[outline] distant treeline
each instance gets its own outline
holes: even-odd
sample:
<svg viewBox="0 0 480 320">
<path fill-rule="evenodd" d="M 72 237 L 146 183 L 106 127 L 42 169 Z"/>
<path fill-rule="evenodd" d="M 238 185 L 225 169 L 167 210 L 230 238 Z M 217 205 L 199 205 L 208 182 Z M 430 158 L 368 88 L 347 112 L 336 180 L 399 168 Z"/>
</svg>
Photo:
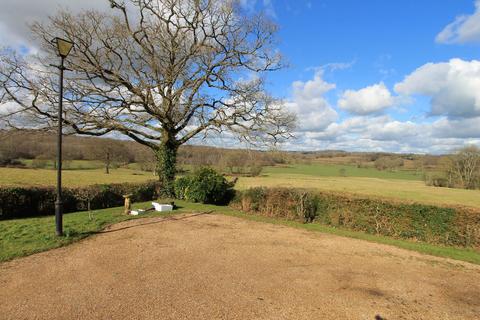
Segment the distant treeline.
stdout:
<svg viewBox="0 0 480 320">
<path fill-rule="evenodd" d="M 426 184 L 435 186 L 476 189 L 480 187 L 480 151 L 475 147 L 467 147 L 451 155 L 434 155 L 400 154 L 376 152 L 349 152 L 333 150 L 297 152 L 252 150 L 246 149 L 231 149 L 203 146 L 185 145 L 180 147 L 177 159 L 180 171 L 201 166 L 211 166 L 225 173 L 233 175 L 260 175 L 264 166 L 320 163 L 350 165 L 362 168 L 372 168 L 389 171 L 406 170 L 415 171 L 424 175 Z M 111 168 L 136 163 L 141 170 L 155 172 L 157 160 L 150 149 L 132 141 L 103 138 L 75 136 L 65 136 L 63 146 L 63 157 L 66 161 L 73 160 L 95 160 L 103 162 L 107 174 Z M 30 159 L 32 167 L 45 168 L 47 161 L 53 162 L 55 168 L 56 150 L 56 134 L 31 131 L 0 131 L 0 166 L 23 166 L 19 159 Z"/>
<path fill-rule="evenodd" d="M 104 138 L 73 136 L 65 136 L 63 142 L 63 157 L 64 161 L 75 160 L 95 160 L 104 162 L 107 173 L 113 167 L 135 163 L 139 164 L 141 169 L 145 171 L 154 171 L 156 164 L 155 156 L 150 149 L 132 141 Z M 177 159 L 180 168 L 203 166 L 213 166 L 231 174 L 245 174 L 258 175 L 264 166 L 286 163 L 291 156 L 284 152 L 218 148 L 214 147 L 185 145 L 180 147 Z M 52 133 L 25 131 L 0 131 L 0 166 L 22 167 L 21 159 L 30 159 L 34 167 L 41 168 L 46 166 L 46 161 L 56 162 L 56 135 Z"/>
</svg>

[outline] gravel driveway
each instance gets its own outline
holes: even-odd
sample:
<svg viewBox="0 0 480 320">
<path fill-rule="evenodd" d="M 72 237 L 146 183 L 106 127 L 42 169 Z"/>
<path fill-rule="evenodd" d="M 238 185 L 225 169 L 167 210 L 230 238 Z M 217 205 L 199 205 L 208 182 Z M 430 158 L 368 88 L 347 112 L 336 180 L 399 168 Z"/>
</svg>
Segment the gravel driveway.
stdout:
<svg viewBox="0 0 480 320">
<path fill-rule="evenodd" d="M 377 316 L 386 319 L 480 319 L 480 266 L 420 254 L 388 246 L 352 239 L 219 215 L 199 214 L 162 218 L 155 218 L 131 221 L 118 224 L 97 235 L 69 246 L 0 264 L 0 319 L 373 319 Z"/>
</svg>

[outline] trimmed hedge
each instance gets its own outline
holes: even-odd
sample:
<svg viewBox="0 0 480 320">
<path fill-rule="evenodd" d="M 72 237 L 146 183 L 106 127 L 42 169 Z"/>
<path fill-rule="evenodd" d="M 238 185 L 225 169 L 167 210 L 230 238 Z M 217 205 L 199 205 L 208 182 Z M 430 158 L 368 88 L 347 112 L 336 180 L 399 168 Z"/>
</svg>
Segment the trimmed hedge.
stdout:
<svg viewBox="0 0 480 320">
<path fill-rule="evenodd" d="M 458 207 L 443 207 L 413 203 L 404 203 L 382 199 L 368 198 L 337 193 L 305 191 L 300 189 L 264 188 L 254 188 L 238 193 L 231 205 L 241 210 L 271 217 L 277 217 L 292 220 L 302 220 L 306 221 L 314 219 L 316 223 L 347 228 L 353 230 L 399 238 L 420 241 L 435 244 L 480 248 L 480 210 L 472 208 Z"/>
<path fill-rule="evenodd" d="M 94 185 L 85 187 L 73 188 L 63 188 L 62 191 L 64 207 L 64 213 L 107 208 L 111 207 L 120 206 L 124 203 L 123 194 L 132 194 L 132 201 L 138 202 L 143 201 L 149 201 L 158 197 L 160 188 L 159 183 L 153 181 L 145 183 L 131 183 L 100 185 Z M 12 219 L 37 216 L 53 215 L 55 210 L 54 205 L 56 198 L 56 191 L 54 187 L 0 187 L 0 220 Z"/>
</svg>

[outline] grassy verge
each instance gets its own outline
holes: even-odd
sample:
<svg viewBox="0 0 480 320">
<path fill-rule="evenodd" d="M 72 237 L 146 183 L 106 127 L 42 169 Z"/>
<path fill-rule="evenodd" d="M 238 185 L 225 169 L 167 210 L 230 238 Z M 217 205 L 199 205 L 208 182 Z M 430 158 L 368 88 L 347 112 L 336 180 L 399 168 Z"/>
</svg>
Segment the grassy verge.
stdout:
<svg viewBox="0 0 480 320">
<path fill-rule="evenodd" d="M 108 209 L 96 210 L 89 212 L 83 212 L 64 214 L 64 237 L 57 237 L 55 234 L 55 221 L 53 216 L 0 221 L 0 261 L 6 261 L 15 258 L 63 246 L 84 238 L 95 233 L 112 224 L 127 220 L 148 217 L 160 216 L 165 214 L 153 212 L 140 216 L 128 216 L 123 214 L 123 208 L 110 208 Z M 145 204 L 138 204 L 137 207 L 145 207 Z"/>
<path fill-rule="evenodd" d="M 152 212 L 138 217 L 122 215 L 123 208 L 112 208 L 102 210 L 74 213 L 64 215 L 65 237 L 58 237 L 54 236 L 54 217 L 45 217 L 0 221 L 0 261 L 5 261 L 62 246 L 69 244 L 96 233 L 111 224 L 127 220 L 147 217 L 166 216 L 166 214 Z M 316 224 L 306 224 L 247 214 L 227 207 L 190 203 L 182 201 L 176 201 L 180 208 L 172 214 L 191 212 L 208 211 L 260 222 L 278 224 L 316 232 L 320 232 L 394 246 L 426 254 L 480 264 L 480 252 L 472 249 L 467 249 L 433 245 L 419 242 L 415 242 L 374 235 Z M 141 208 L 148 207 L 150 203 L 141 203 L 134 206 Z"/>
</svg>

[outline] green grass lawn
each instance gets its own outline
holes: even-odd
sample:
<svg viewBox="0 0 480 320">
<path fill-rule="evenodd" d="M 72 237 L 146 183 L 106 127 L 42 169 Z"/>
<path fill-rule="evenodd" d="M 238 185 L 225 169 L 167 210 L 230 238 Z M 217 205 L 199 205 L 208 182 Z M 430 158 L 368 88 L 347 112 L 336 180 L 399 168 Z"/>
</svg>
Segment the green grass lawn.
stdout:
<svg viewBox="0 0 480 320">
<path fill-rule="evenodd" d="M 64 237 L 57 237 L 55 234 L 55 220 L 53 216 L 19 219 L 0 221 L 0 262 L 17 257 L 31 254 L 66 245 L 100 231 L 108 225 L 127 220 L 139 218 L 139 216 L 128 216 L 123 214 L 123 208 L 108 208 L 110 209 L 96 210 L 89 212 L 83 212 L 64 214 Z M 149 217 L 162 215 L 161 213 L 151 212 L 140 217 Z M 138 204 L 137 207 L 142 207 L 142 204 Z"/>
<path fill-rule="evenodd" d="M 96 233 L 111 224 L 131 219 L 136 219 L 145 217 L 164 216 L 168 214 L 152 212 L 142 216 L 123 216 L 123 208 L 112 208 L 87 212 L 64 214 L 64 223 L 65 237 L 56 237 L 54 233 L 54 216 L 0 221 L 0 262 L 66 245 Z M 279 224 L 307 230 L 314 232 L 320 232 L 359 239 L 390 245 L 427 254 L 444 257 L 480 264 L 480 252 L 472 249 L 439 246 L 379 236 L 316 224 L 307 224 L 264 217 L 247 214 L 227 207 L 189 203 L 184 201 L 175 201 L 181 208 L 169 214 L 191 212 L 213 212 L 261 222 Z M 133 206 L 137 208 L 144 208 L 149 207 L 151 203 L 140 203 Z"/>
</svg>

